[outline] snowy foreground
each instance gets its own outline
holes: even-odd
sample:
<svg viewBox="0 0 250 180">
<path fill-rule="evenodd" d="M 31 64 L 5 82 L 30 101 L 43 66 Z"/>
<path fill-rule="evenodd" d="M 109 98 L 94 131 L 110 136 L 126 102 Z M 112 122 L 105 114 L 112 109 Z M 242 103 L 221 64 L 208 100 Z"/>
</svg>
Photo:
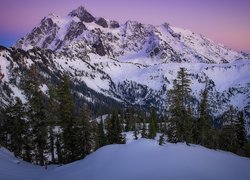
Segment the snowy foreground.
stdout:
<svg viewBox="0 0 250 180">
<path fill-rule="evenodd" d="M 126 145 L 108 145 L 98 150 L 84 159 L 70 164 L 55 168 L 50 167 L 47 171 L 43 168 L 20 161 L 15 158 L 6 150 L 2 148 L 0 150 L 0 180 L 53 180 L 57 179 L 64 180 L 134 180 L 206 180 L 237 180 L 250 180 L 250 173 L 249 169 L 250 165 L 250 159 L 238 156 L 228 152 L 211 150 L 197 145 L 193 145 L 189 147 L 182 143 L 176 144 L 167 143 L 163 146 L 159 146 L 157 141 L 153 140 L 142 139 L 135 141 L 130 139 Z"/>
</svg>

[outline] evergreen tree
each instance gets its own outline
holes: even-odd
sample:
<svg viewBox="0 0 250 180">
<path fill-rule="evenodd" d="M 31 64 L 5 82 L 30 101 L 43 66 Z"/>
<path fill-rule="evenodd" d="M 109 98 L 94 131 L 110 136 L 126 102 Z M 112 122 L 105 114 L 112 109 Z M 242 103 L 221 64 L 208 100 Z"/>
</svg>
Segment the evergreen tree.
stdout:
<svg viewBox="0 0 250 180">
<path fill-rule="evenodd" d="M 126 110 L 125 119 L 125 132 L 127 132 L 133 130 L 135 121 L 135 110 L 133 108 L 129 108 Z"/>
<path fill-rule="evenodd" d="M 106 145 L 107 141 L 106 143 L 106 136 L 104 130 L 104 126 L 102 116 L 101 117 L 100 121 L 97 125 L 96 145 L 95 149 L 97 149 L 105 145 Z"/>
<path fill-rule="evenodd" d="M 134 123 L 134 127 L 133 130 L 134 128 L 133 135 L 135 140 L 139 139 L 138 138 L 138 134 L 139 134 L 137 126 L 137 123 Z"/>
<path fill-rule="evenodd" d="M 191 145 L 189 144 L 192 143 L 193 141 L 193 134 L 194 122 L 191 109 L 190 104 L 188 106 L 187 114 L 186 112 L 186 117 L 184 119 L 184 139 L 187 145 Z"/>
<path fill-rule="evenodd" d="M 186 107 L 186 103 L 187 105 L 189 101 L 190 103 L 190 94 L 191 90 L 190 85 L 191 81 L 188 77 L 187 70 L 186 68 L 180 68 L 180 69 L 177 73 L 177 84 L 179 88 L 178 88 L 180 96 L 180 101 L 181 111 L 185 112 Z"/>
<path fill-rule="evenodd" d="M 167 127 L 167 132 L 166 132 L 168 137 L 168 141 L 172 143 L 176 143 L 178 142 L 177 131 L 177 123 L 175 119 L 171 118 L 169 121 L 168 128 Z"/>
<path fill-rule="evenodd" d="M 31 131 L 30 135 L 32 135 L 29 144 L 29 148 L 31 148 L 34 152 L 34 160 L 35 160 L 37 164 L 44 165 L 46 159 L 45 154 L 47 150 L 47 144 L 48 134 L 46 116 L 46 108 L 45 99 L 41 90 L 40 86 L 41 84 L 39 76 L 38 70 L 35 64 L 33 64 L 30 68 L 25 75 L 24 84 L 26 94 L 28 98 L 28 105 L 27 103 L 28 110 L 28 119 Z"/>
<path fill-rule="evenodd" d="M 157 131 L 157 115 L 155 110 L 154 108 L 151 112 L 150 121 L 149 128 L 149 132 L 148 136 L 150 139 L 154 139 L 156 135 Z"/>
<path fill-rule="evenodd" d="M 237 134 L 236 129 L 237 119 L 238 121 L 237 113 L 236 109 L 232 106 L 230 106 L 228 110 L 223 114 L 223 124 L 222 129 L 220 135 L 220 148 L 224 150 L 228 150 L 234 152 L 238 149 Z"/>
<path fill-rule="evenodd" d="M 162 134 L 159 139 L 159 145 L 163 145 L 164 143 L 164 134 Z"/>
<path fill-rule="evenodd" d="M 201 94 L 201 100 L 199 110 L 199 117 L 197 125 L 198 131 L 198 137 L 197 142 L 202 145 L 204 146 L 208 146 L 209 145 L 209 141 L 211 141 L 210 136 L 211 129 L 210 120 L 209 110 L 208 93 L 207 84 L 204 90 Z"/>
<path fill-rule="evenodd" d="M 236 125 L 236 129 L 237 141 L 239 148 L 241 148 L 242 149 L 247 142 L 246 135 L 245 124 L 243 111 L 240 111 L 238 118 L 237 124 Z"/>
<path fill-rule="evenodd" d="M 143 138 L 147 138 L 148 137 L 147 134 L 147 128 L 145 120 L 143 118 L 143 120 L 142 124 L 143 122 L 142 126 L 141 137 Z"/>
<path fill-rule="evenodd" d="M 191 109 L 191 95 L 190 80 L 188 77 L 187 70 L 184 68 L 180 68 L 180 69 L 177 73 L 177 79 L 173 81 L 173 89 L 169 91 L 169 100 L 170 106 L 169 110 L 171 114 L 170 121 L 169 129 L 168 133 L 170 142 L 186 141 L 187 145 L 191 140 L 192 142 L 192 135 L 193 123 Z"/>
<path fill-rule="evenodd" d="M 65 75 L 64 75 L 61 82 L 58 87 L 58 91 L 59 109 L 59 123 L 62 128 L 62 132 L 61 136 L 63 137 L 58 137 L 58 141 L 62 141 L 63 146 L 60 149 L 62 155 L 63 163 L 71 162 L 77 159 L 78 159 L 76 154 L 77 148 L 78 148 L 76 142 L 75 144 L 76 137 L 74 129 L 74 125 L 76 120 L 75 113 L 75 109 L 73 100 L 70 88 L 70 83 L 69 78 Z"/>
<path fill-rule="evenodd" d="M 24 137 L 27 127 L 26 129 L 25 114 L 25 110 L 22 101 L 17 97 L 16 96 L 14 104 L 9 105 L 6 109 L 5 112 L 6 119 L 4 129 L 5 127 L 6 134 L 8 134 L 9 138 L 8 142 L 6 147 L 10 149 L 14 154 L 16 156 L 22 157 L 22 152 L 25 140 Z"/>
<path fill-rule="evenodd" d="M 177 80 L 174 80 L 173 83 L 173 89 L 171 89 L 168 93 L 168 100 L 170 105 L 169 108 L 171 115 L 169 119 L 168 130 L 167 129 L 168 140 L 169 142 L 176 143 L 179 141 L 180 141 L 180 131 L 182 131 L 181 116 L 180 100 L 179 87 L 177 83 Z"/>
<path fill-rule="evenodd" d="M 1 147 L 7 144 L 6 142 L 7 140 L 6 134 L 5 127 L 4 128 L 6 120 L 5 115 L 3 111 L 4 110 L 0 108 L 0 147 Z"/>
<path fill-rule="evenodd" d="M 122 133 L 121 129 L 121 125 L 118 115 L 116 111 L 113 111 L 112 114 L 111 119 L 110 117 L 107 121 L 107 135 L 108 143 L 111 144 L 121 144 L 125 143 L 125 140 L 121 133 Z"/>
<path fill-rule="evenodd" d="M 77 122 L 76 122 L 74 130 L 76 137 L 76 142 L 74 143 L 78 144 L 78 147 L 79 151 L 76 155 L 77 158 L 79 159 L 84 157 L 90 153 L 91 151 L 93 138 L 92 133 L 91 134 L 92 129 L 90 121 L 91 119 L 91 115 L 90 111 L 86 105 L 85 104 L 81 110 L 80 117 L 79 117 Z"/>
<path fill-rule="evenodd" d="M 48 125 L 48 129 L 49 137 L 48 135 L 49 141 L 49 150 L 51 157 L 52 164 L 56 162 L 55 153 L 55 147 L 56 135 L 54 131 L 56 125 L 58 125 L 58 104 L 56 94 L 56 89 L 51 86 L 49 88 L 49 99 L 47 111 Z"/>
</svg>

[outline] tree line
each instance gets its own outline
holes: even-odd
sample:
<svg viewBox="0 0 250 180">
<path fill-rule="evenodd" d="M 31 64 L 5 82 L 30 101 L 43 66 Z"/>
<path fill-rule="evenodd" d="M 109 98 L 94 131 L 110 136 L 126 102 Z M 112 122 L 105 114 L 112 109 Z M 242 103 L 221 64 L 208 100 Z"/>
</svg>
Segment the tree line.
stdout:
<svg viewBox="0 0 250 180">
<path fill-rule="evenodd" d="M 228 110 L 227 110 L 219 117 L 217 117 L 217 121 L 221 122 L 216 124 L 215 117 L 212 115 L 211 110 L 214 105 L 209 97 L 209 90 L 207 81 L 205 87 L 202 91 L 200 95 L 200 102 L 198 108 L 192 108 L 196 106 L 191 104 L 194 103 L 190 86 L 191 82 L 186 69 L 181 67 L 177 74 L 177 78 L 173 82 L 173 88 L 169 92 L 168 98 L 169 102 L 169 119 L 168 128 L 166 129 L 166 133 L 169 141 L 174 143 L 179 142 L 184 142 L 188 145 L 191 143 L 199 144 L 206 147 L 216 149 L 220 149 L 230 151 L 236 153 L 240 155 L 249 156 L 250 149 L 249 144 L 246 137 L 245 124 L 243 113 L 243 111 L 237 111 L 233 106 L 229 106 Z"/>
<path fill-rule="evenodd" d="M 25 93 L 26 100 L 24 101 L 17 97 L 13 103 L 0 111 L 0 144 L 12 151 L 14 155 L 22 158 L 27 161 L 42 165 L 53 163 L 63 164 L 75 161 L 83 158 L 90 153 L 107 144 L 120 144 L 125 143 L 125 137 L 123 132 L 133 131 L 134 139 L 143 138 L 147 138 L 154 139 L 158 133 L 160 133 L 159 144 L 163 144 L 166 136 L 168 141 L 173 143 L 184 142 L 188 145 L 191 143 L 202 145 L 209 148 L 220 149 L 230 151 L 245 156 L 250 156 L 250 146 L 246 139 L 245 124 L 243 112 L 238 112 L 234 107 L 230 106 L 228 110 L 222 114 L 220 124 L 215 124 L 211 109 L 212 105 L 209 96 L 209 89 L 207 84 L 201 94 L 199 106 L 194 106 L 194 100 L 190 86 L 191 82 L 185 68 L 181 68 L 177 73 L 177 77 L 173 82 L 173 88 L 168 92 L 167 99 L 169 105 L 168 114 L 160 115 L 156 109 L 152 108 L 151 112 L 145 112 L 132 107 L 130 108 L 117 109 L 111 112 L 107 112 L 107 117 L 95 120 L 93 115 L 88 106 L 84 104 L 76 107 L 76 103 L 73 98 L 70 81 L 67 75 L 63 76 L 61 82 L 56 86 L 48 86 L 47 95 L 42 90 L 42 81 L 37 68 L 35 65 L 31 65 L 30 69 L 24 74 L 21 80 L 21 86 Z"/>
<path fill-rule="evenodd" d="M 125 143 L 125 140 L 122 134 L 122 126 L 116 110 L 109 116 L 104 125 L 93 120 L 92 113 L 86 104 L 80 107 L 76 107 L 71 90 L 71 85 L 68 76 L 64 75 L 60 83 L 55 87 L 51 85 L 47 90 L 47 96 L 42 90 L 42 81 L 36 66 L 32 65 L 28 71 L 23 76 L 21 80 L 21 86 L 25 93 L 26 99 L 22 101 L 18 96 L 12 103 L 0 111 L 0 144 L 13 152 L 15 156 L 23 158 L 26 161 L 41 165 L 45 165 L 51 163 L 63 164 L 75 161 L 83 158 L 93 151 L 106 144 Z M 104 129 L 107 131 L 105 134 Z"/>
</svg>

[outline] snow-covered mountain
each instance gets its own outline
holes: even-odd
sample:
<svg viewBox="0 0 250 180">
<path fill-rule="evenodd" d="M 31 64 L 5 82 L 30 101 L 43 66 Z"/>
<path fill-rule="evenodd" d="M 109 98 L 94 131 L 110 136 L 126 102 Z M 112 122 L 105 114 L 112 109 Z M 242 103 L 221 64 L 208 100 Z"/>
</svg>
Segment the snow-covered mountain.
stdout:
<svg viewBox="0 0 250 180">
<path fill-rule="evenodd" d="M 165 24 L 158 26 L 147 25 L 131 21 L 121 24 L 115 21 L 94 17 L 83 6 L 71 12 L 65 17 L 60 17 L 54 14 L 49 15 L 25 37 L 19 40 L 14 47 L 9 49 L 0 46 L 0 104 L 5 105 L 12 101 L 14 96 L 20 96 L 24 102 L 25 97 L 20 86 L 20 80 L 24 71 L 33 63 L 37 63 L 44 85 L 41 87 L 46 94 L 48 83 L 55 83 L 59 81 L 63 73 L 68 74 L 73 84 L 73 91 L 77 97 L 93 104 L 99 104 L 103 106 L 113 106 L 134 105 L 146 108 L 153 106 L 161 110 L 166 110 L 167 103 L 166 96 L 167 90 L 171 88 L 173 79 L 175 78 L 180 67 L 186 67 L 191 78 L 193 94 L 198 104 L 200 91 L 205 87 L 205 82 L 209 81 L 210 95 L 216 106 L 213 110 L 215 115 L 219 115 L 231 104 L 245 111 L 246 117 L 250 117 L 250 63 L 248 55 L 244 53 L 240 53 L 217 44 L 201 35 Z"/>
<path fill-rule="evenodd" d="M 126 23 L 122 24 L 112 20 L 107 20 L 103 18 L 98 18 L 93 16 L 82 6 L 71 12 L 65 17 L 61 17 L 55 14 L 51 14 L 44 18 L 37 27 L 36 27 L 25 37 L 21 39 L 16 43 L 15 47 L 27 50 L 35 47 L 46 48 L 55 51 L 70 51 L 77 54 L 79 53 L 86 54 L 92 53 L 109 58 L 126 61 L 133 61 L 138 58 L 144 58 L 154 60 L 156 64 L 168 62 L 189 62 L 212 63 L 220 63 L 231 62 L 238 59 L 242 59 L 246 58 L 244 54 L 226 48 L 222 45 L 217 44 L 202 35 L 193 33 L 191 31 L 175 28 L 166 23 L 159 26 L 148 25 L 133 21 L 127 21 Z M 141 64 L 147 64 L 145 59 L 141 60 Z"/>
<path fill-rule="evenodd" d="M 0 179 L 16 180 L 25 179 L 54 180 L 54 179 L 67 180 L 78 180 L 82 179 L 91 180 L 109 179 L 130 180 L 134 179 L 141 180 L 145 180 L 178 179 L 196 180 L 205 179 L 221 180 L 222 179 L 233 180 L 237 179 L 246 180 L 250 179 L 250 173 L 248 167 L 250 166 L 250 162 L 249 158 L 244 158 L 228 152 L 212 150 L 198 145 L 194 145 L 188 146 L 183 143 L 173 144 L 167 143 L 162 146 L 159 146 L 156 140 L 141 139 L 139 140 L 132 140 L 132 132 L 127 139 L 128 144 L 120 145 L 109 145 L 101 148 L 84 159 L 59 167 L 51 167 L 50 165 L 46 171 L 44 167 L 39 167 L 28 163 L 14 157 L 10 152 L 3 148 L 0 148 Z"/>
</svg>

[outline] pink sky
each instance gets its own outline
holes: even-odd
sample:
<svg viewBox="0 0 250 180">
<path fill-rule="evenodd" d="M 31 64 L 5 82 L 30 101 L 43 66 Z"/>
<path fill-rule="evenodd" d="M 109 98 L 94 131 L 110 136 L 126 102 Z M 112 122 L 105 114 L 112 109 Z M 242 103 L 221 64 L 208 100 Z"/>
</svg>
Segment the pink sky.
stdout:
<svg viewBox="0 0 250 180">
<path fill-rule="evenodd" d="M 225 44 L 228 47 L 241 51 L 250 52 L 250 0 L 41 0 L 1 0 L 0 13 L 0 44 L 8 46 L 14 43 L 15 41 L 31 31 L 33 27 L 37 25 L 43 17 L 52 12 L 62 16 L 66 15 L 72 10 L 81 5 L 85 6 L 87 10 L 95 16 L 99 16 L 124 22 L 127 20 L 134 20 L 149 24 L 158 25 L 167 22 L 174 26 L 188 29 L 192 31 L 200 33 L 215 41 L 216 42 Z"/>
</svg>

